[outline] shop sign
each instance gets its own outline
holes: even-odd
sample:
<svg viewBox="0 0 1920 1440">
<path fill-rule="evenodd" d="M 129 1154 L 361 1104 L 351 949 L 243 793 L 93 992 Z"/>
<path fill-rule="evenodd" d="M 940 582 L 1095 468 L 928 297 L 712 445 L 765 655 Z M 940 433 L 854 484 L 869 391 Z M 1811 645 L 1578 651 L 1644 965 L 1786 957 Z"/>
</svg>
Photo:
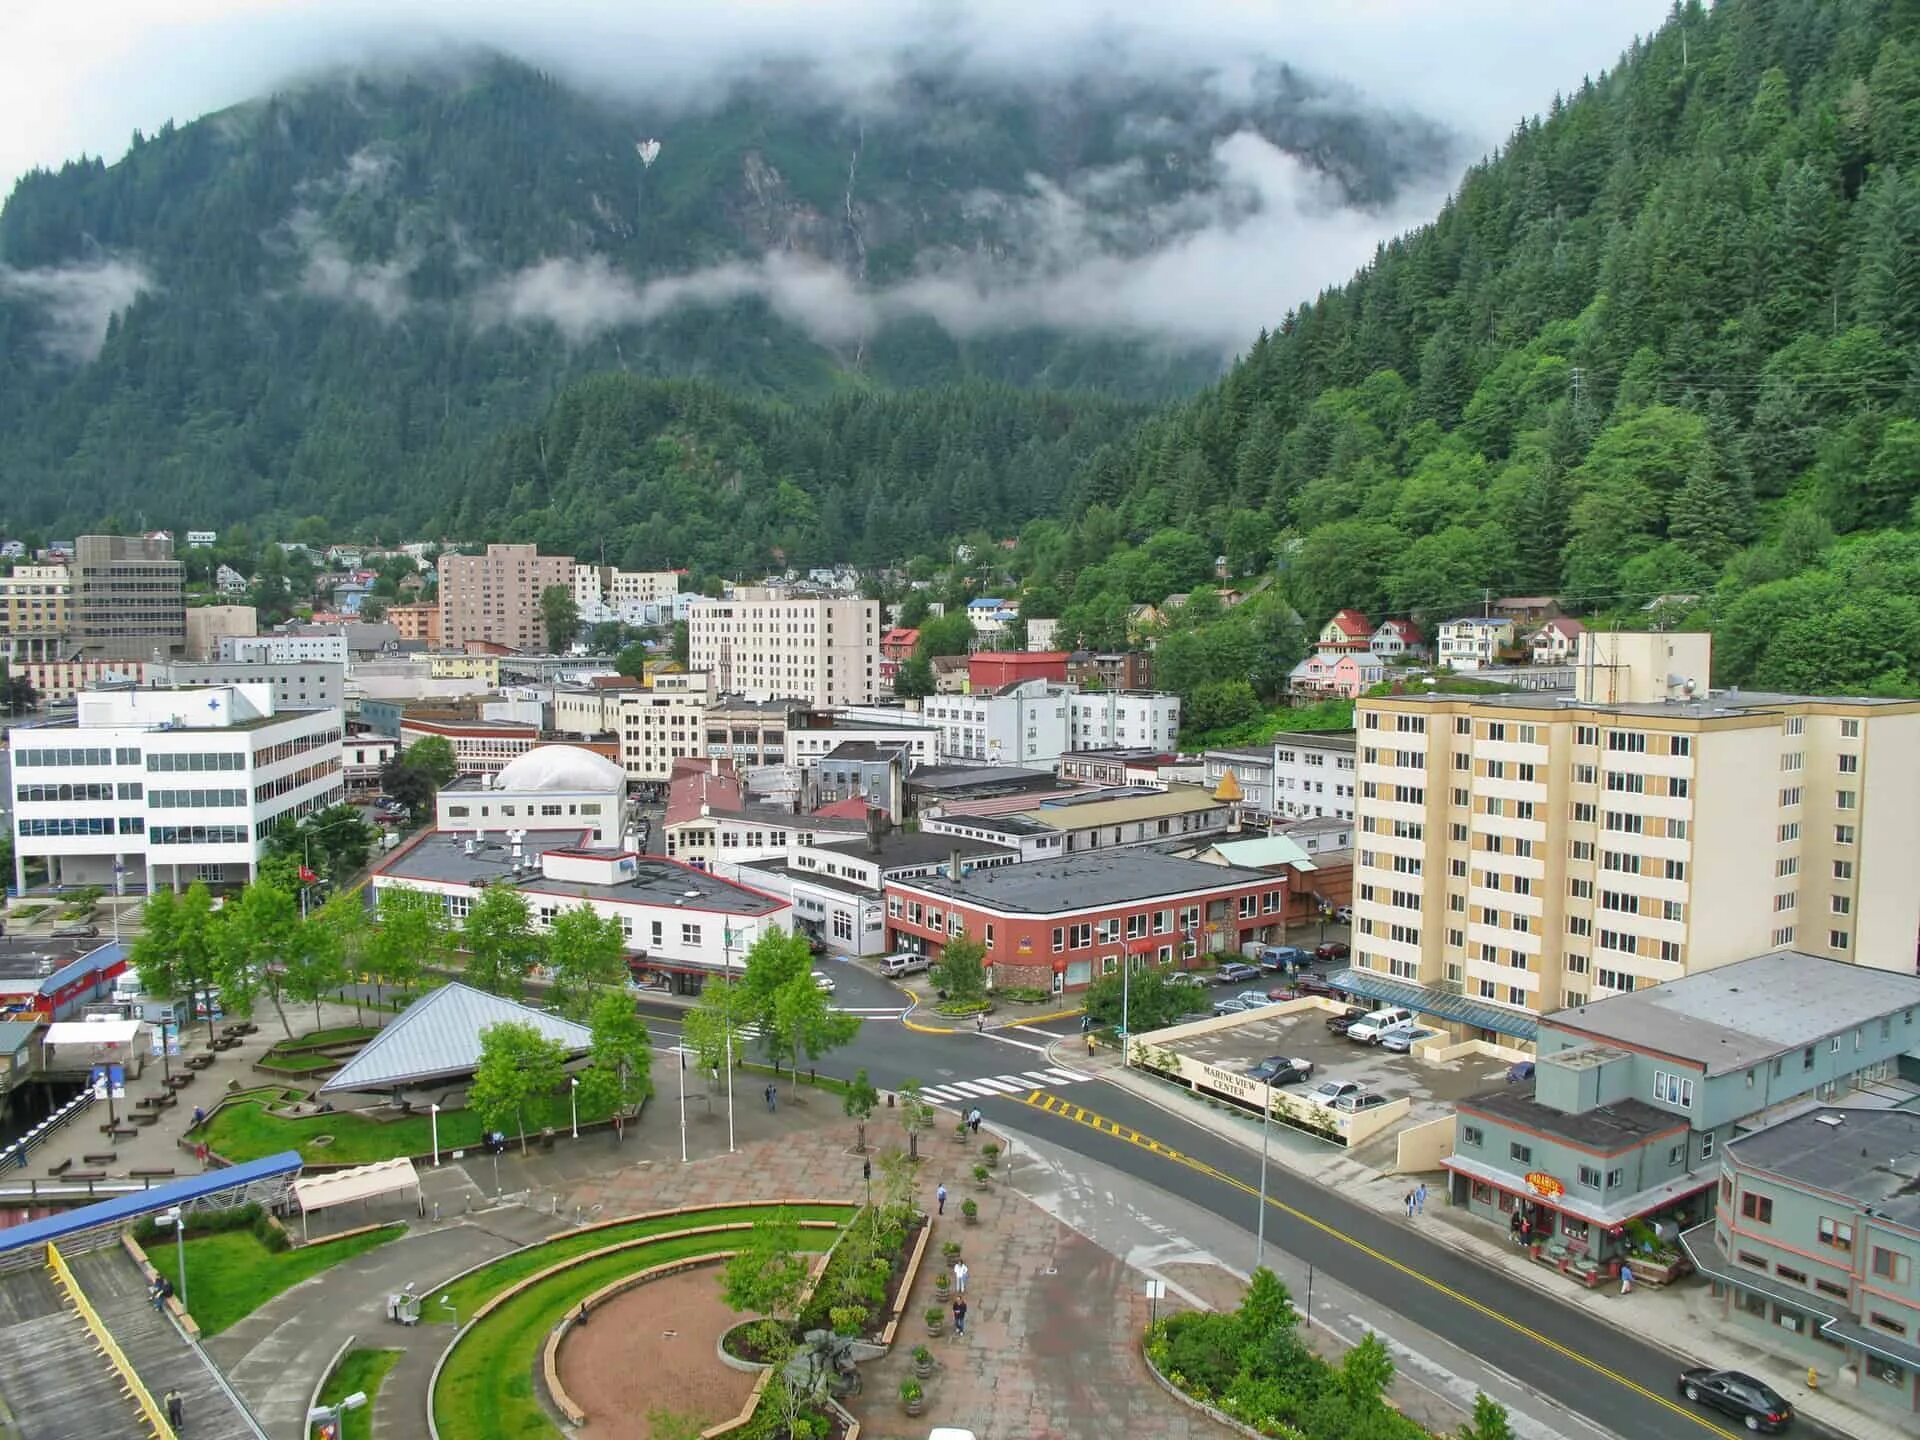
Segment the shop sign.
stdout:
<svg viewBox="0 0 1920 1440">
<path fill-rule="evenodd" d="M 1546 1172 L 1530 1172 L 1525 1177 L 1526 1184 L 1537 1194 L 1549 1198 L 1557 1198 L 1564 1194 L 1564 1183 Z"/>
</svg>

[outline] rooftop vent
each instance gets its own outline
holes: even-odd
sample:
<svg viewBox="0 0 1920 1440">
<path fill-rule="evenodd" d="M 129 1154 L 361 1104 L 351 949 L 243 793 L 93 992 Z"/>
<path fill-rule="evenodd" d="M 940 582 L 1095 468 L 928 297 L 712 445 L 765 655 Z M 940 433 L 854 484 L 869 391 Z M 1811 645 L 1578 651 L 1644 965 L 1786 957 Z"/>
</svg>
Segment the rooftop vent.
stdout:
<svg viewBox="0 0 1920 1440">
<path fill-rule="evenodd" d="M 1844 1124 L 1844 1117 L 1836 1114 L 1822 1114 L 1816 1117 L 1816 1122 L 1828 1127 L 1837 1129 Z"/>
</svg>

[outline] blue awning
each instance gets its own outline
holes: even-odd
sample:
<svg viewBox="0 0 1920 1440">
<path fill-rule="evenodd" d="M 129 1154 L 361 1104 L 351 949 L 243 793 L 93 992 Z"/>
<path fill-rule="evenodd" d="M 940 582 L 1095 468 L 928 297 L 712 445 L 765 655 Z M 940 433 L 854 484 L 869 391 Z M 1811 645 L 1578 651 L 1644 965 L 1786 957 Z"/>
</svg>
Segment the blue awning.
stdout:
<svg viewBox="0 0 1920 1440">
<path fill-rule="evenodd" d="M 1351 967 L 1328 976 L 1330 984 L 1361 999 L 1377 1002 L 1382 1006 L 1401 1006 L 1420 1015 L 1429 1015 L 1532 1043 L 1536 1037 L 1537 1021 L 1529 1014 Z"/>
<path fill-rule="evenodd" d="M 180 1206 L 190 1206 L 222 1193 L 273 1182 L 287 1186 L 300 1173 L 303 1163 L 298 1151 L 290 1151 L 210 1171 L 73 1210 L 59 1212 L 0 1231 L 0 1255 L 53 1242 L 104 1226 L 116 1226 Z"/>
</svg>

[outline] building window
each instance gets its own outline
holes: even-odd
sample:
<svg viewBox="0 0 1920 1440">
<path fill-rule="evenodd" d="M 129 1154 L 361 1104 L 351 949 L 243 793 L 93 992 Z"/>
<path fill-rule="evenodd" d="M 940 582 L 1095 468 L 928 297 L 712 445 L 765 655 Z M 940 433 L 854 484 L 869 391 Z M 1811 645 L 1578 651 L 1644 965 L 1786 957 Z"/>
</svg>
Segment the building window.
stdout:
<svg viewBox="0 0 1920 1440">
<path fill-rule="evenodd" d="M 1619 1188 L 1624 1182 L 1624 1168 L 1615 1168 L 1608 1172 L 1606 1178 L 1606 1188 L 1610 1190 Z"/>
<path fill-rule="evenodd" d="M 1747 1191 L 1741 1198 L 1741 1213 L 1744 1218 L 1763 1224 L 1770 1224 L 1772 1220 L 1773 1204 L 1772 1198 Z"/>
<path fill-rule="evenodd" d="M 1510 1161 L 1519 1164 L 1531 1164 L 1531 1146 L 1516 1141 L 1509 1144 Z"/>
<path fill-rule="evenodd" d="M 1597 1167 L 1581 1164 L 1578 1168 L 1578 1183 L 1583 1186 L 1591 1188 L 1599 1188 L 1601 1181 L 1601 1174 Z"/>
<path fill-rule="evenodd" d="M 1836 1249 L 1851 1252 L 1853 1245 L 1853 1228 L 1851 1222 L 1841 1221 L 1822 1216 L 1818 1222 L 1818 1232 L 1820 1243 Z"/>
<path fill-rule="evenodd" d="M 1484 1142 L 1484 1133 L 1481 1127 L 1474 1125 L 1464 1125 L 1462 1130 L 1463 1144 L 1470 1148 L 1480 1149 Z"/>
<path fill-rule="evenodd" d="M 1804 1272 L 1783 1264 L 1777 1263 L 1774 1268 L 1777 1276 L 1787 1282 L 1804 1286 L 1807 1282 L 1807 1276 Z"/>
<path fill-rule="evenodd" d="M 1878 1312 L 1869 1312 L 1869 1323 L 1878 1328 L 1891 1334 L 1903 1337 L 1908 1334 L 1908 1326 L 1893 1318 Z"/>
<path fill-rule="evenodd" d="M 1851 825 L 1842 824 L 1835 826 L 1834 835 L 1836 845 L 1851 845 L 1855 843 L 1855 828 Z"/>
<path fill-rule="evenodd" d="M 1830 949 L 1844 950 L 1850 947 L 1850 932 L 1843 930 L 1830 930 L 1828 943 Z"/>
<path fill-rule="evenodd" d="M 1901 1285 L 1907 1285 L 1911 1271 L 1910 1257 L 1891 1250 L 1877 1246 L 1872 1249 L 1871 1270 L 1875 1278 Z"/>
<path fill-rule="evenodd" d="M 1051 948 L 1054 953 L 1062 953 L 1065 949 L 1065 927 L 1053 927 L 1051 934 Z"/>
</svg>

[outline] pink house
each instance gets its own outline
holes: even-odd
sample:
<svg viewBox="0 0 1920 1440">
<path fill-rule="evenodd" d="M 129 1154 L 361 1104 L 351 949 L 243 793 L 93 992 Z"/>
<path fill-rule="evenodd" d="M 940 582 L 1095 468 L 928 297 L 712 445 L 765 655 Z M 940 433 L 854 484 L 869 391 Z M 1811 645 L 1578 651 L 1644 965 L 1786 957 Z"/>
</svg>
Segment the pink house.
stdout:
<svg viewBox="0 0 1920 1440">
<path fill-rule="evenodd" d="M 1348 653 L 1336 657 L 1324 654 L 1309 656 L 1298 664 L 1290 674 L 1292 694 L 1317 698 L 1356 698 L 1366 690 L 1385 681 L 1385 667 L 1378 657 L 1368 652 L 1363 654 Z"/>
</svg>

